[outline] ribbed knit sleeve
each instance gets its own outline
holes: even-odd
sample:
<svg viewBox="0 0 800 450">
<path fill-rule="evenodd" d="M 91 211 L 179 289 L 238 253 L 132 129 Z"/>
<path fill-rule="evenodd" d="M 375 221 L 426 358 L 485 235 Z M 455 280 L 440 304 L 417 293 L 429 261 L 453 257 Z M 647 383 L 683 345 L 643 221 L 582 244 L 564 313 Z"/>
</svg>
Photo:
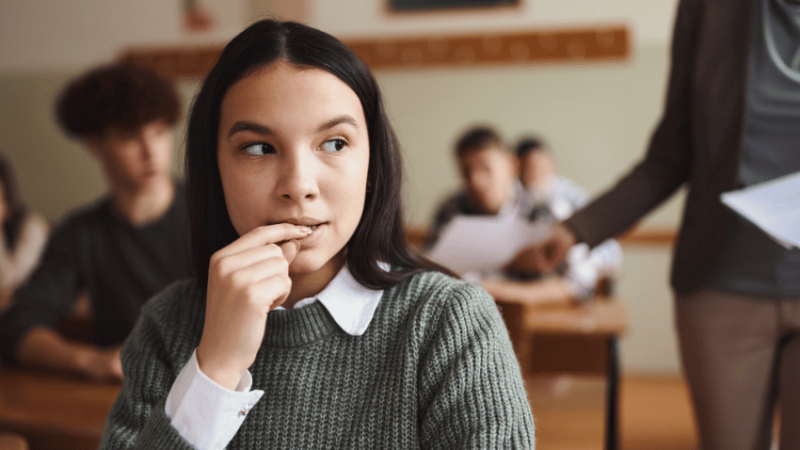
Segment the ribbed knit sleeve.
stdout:
<svg viewBox="0 0 800 450">
<path fill-rule="evenodd" d="M 419 374 L 419 409 L 423 414 L 420 419 L 420 444 L 424 449 L 531 449 L 535 447 L 533 419 L 520 372 L 506 329 L 492 298 L 483 290 L 475 286 L 462 283 L 455 283 L 443 293 L 440 312 L 431 317 L 435 322 L 435 329 L 429 330 L 430 342 L 420 361 Z"/>
<path fill-rule="evenodd" d="M 165 411 L 165 402 L 170 389 L 181 368 L 196 345 L 197 324 L 202 327 L 202 310 L 173 307 L 180 302 L 172 300 L 193 296 L 189 293 L 190 285 L 186 283 L 177 283 L 168 288 L 146 305 L 134 330 L 125 344 L 121 357 L 125 377 L 122 388 L 106 420 L 100 450 L 143 449 L 195 449 L 171 425 Z"/>
</svg>

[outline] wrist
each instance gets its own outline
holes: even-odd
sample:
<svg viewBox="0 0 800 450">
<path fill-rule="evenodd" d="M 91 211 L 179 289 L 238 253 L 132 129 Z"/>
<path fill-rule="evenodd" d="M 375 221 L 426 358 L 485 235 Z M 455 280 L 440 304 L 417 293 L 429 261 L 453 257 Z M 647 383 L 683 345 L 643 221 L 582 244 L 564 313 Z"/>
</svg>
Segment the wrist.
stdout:
<svg viewBox="0 0 800 450">
<path fill-rule="evenodd" d="M 223 365 L 218 365 L 202 357 L 200 347 L 197 350 L 197 361 L 200 372 L 207 377 L 219 385 L 230 390 L 235 390 L 244 372 L 236 369 L 232 369 Z"/>
</svg>

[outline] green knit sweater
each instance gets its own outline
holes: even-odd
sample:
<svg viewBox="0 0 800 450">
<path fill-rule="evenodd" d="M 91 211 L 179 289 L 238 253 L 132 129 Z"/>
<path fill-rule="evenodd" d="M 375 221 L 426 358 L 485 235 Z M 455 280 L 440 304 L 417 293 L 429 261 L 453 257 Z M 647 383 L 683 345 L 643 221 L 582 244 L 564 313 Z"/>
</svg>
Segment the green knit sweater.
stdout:
<svg viewBox="0 0 800 450">
<path fill-rule="evenodd" d="M 519 369 L 506 330 L 491 297 L 482 289 L 435 272 L 419 274 L 385 291 L 370 326 L 362 336 L 351 336 L 342 331 L 320 302 L 294 310 L 277 310 L 269 313 L 264 342 L 251 369 L 253 388 L 265 391 L 227 448 L 232 449 L 455 449 L 534 448 L 533 421 Z M 200 342 L 204 320 L 205 292 L 192 281 L 173 284 L 146 305 L 136 326 L 121 354 L 125 377 L 123 387 L 107 419 L 100 449 L 193 449 L 170 424 L 163 405 L 174 380 Z"/>
</svg>

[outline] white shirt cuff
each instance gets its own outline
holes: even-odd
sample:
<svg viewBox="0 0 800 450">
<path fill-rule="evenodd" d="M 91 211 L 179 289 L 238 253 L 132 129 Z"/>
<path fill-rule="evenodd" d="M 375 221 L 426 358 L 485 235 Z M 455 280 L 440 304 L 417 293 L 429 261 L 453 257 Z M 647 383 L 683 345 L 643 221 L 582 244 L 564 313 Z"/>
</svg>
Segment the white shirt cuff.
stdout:
<svg viewBox="0 0 800 450">
<path fill-rule="evenodd" d="M 244 372 L 235 391 L 225 388 L 209 378 L 200 370 L 195 351 L 176 379 L 167 397 L 165 409 L 173 427 L 188 441 L 201 450 L 211 450 L 224 449 L 237 432 L 251 409 L 265 392 L 261 390 L 252 390 L 252 377 L 249 371 Z"/>
</svg>

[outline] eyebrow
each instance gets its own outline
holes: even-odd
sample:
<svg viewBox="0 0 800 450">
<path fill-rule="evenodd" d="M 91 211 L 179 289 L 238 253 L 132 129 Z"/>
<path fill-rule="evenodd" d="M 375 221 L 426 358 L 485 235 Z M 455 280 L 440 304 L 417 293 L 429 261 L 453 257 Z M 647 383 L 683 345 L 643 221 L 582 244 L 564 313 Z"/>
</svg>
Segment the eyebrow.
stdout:
<svg viewBox="0 0 800 450">
<path fill-rule="evenodd" d="M 272 134 L 271 129 L 267 127 L 253 122 L 247 121 L 238 121 L 228 130 L 227 137 L 229 138 L 233 135 L 239 132 L 246 131 L 251 131 L 259 134 L 266 135 Z"/>
<path fill-rule="evenodd" d="M 348 115 L 342 115 L 331 120 L 323 124 L 317 128 L 317 132 L 321 132 L 334 127 L 340 124 L 349 124 L 354 128 L 359 129 L 356 120 L 352 117 Z"/>
<path fill-rule="evenodd" d="M 229 138 L 236 133 L 244 131 L 251 131 L 258 134 L 267 135 L 272 134 L 272 130 L 268 127 L 249 121 L 238 121 L 228 130 L 227 137 Z M 348 115 L 342 115 L 331 120 L 319 126 L 316 131 L 318 133 L 334 127 L 340 124 L 348 124 L 357 129 L 358 127 L 356 120 L 352 117 Z"/>
</svg>

